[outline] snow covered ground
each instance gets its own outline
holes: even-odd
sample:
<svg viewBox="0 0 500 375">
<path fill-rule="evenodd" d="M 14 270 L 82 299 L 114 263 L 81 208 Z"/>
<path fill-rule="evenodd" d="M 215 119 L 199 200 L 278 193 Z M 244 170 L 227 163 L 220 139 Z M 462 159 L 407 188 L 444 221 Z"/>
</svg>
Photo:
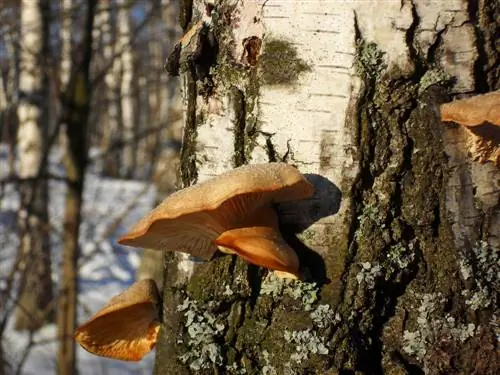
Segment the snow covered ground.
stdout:
<svg viewBox="0 0 500 375">
<path fill-rule="evenodd" d="M 78 314 L 80 323 L 84 322 L 113 296 L 119 293 L 135 281 L 135 271 L 139 265 L 140 257 L 139 252 L 116 244 L 116 238 L 153 207 L 155 196 L 155 188 L 143 182 L 120 180 L 99 177 L 92 169 L 86 176 L 84 196 L 83 219 L 79 241 L 81 248 L 79 283 L 80 289 Z M 28 334 L 16 332 L 13 328 L 14 319 L 10 318 L 7 325 L 7 331 L 2 343 L 5 356 L 14 372 L 22 361 L 31 340 L 32 344 L 19 375 L 43 375 L 56 374 L 57 343 L 55 339 L 56 330 L 55 325 L 46 326 L 30 338 Z M 14 262 L 18 241 L 15 229 L 15 219 L 19 204 L 18 195 L 13 184 L 6 184 L 2 192 L 0 184 L 0 293 L 6 289 L 5 279 Z M 152 374 L 154 359 L 154 351 L 139 363 L 130 363 L 105 359 L 90 354 L 78 346 L 78 368 L 80 374 L 110 375 L 119 374 Z M 51 224 L 54 229 L 51 234 L 53 263 L 53 280 L 57 283 L 59 276 L 58 266 L 61 254 L 61 224 L 63 215 L 65 186 L 61 181 L 51 181 L 49 207 Z M 50 158 L 50 172 L 61 176 L 63 171 L 59 162 L 60 156 L 56 151 Z M 5 177 L 6 167 L 6 146 L 0 144 L 0 181 Z"/>
</svg>

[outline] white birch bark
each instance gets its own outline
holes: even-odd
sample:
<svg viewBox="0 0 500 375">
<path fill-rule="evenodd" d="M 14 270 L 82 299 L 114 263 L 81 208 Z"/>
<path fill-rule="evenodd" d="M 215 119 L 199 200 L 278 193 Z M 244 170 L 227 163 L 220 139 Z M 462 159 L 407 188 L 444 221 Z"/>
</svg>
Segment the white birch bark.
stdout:
<svg viewBox="0 0 500 375">
<path fill-rule="evenodd" d="M 19 163 L 18 176 L 24 180 L 21 186 L 21 208 L 19 214 L 21 245 L 20 269 L 25 280 L 19 299 L 16 326 L 20 329 L 35 329 L 40 327 L 48 317 L 49 312 L 44 310 L 52 300 L 52 292 L 47 215 L 47 180 L 39 176 L 46 147 L 48 126 L 47 101 L 48 84 L 45 71 L 42 65 L 44 48 L 47 44 L 42 12 L 42 2 L 26 0 L 21 3 L 21 32 L 20 77 L 19 87 L 20 95 L 17 111 L 19 122 L 17 136 Z"/>
<path fill-rule="evenodd" d="M 485 53 L 475 33 L 482 32 L 477 13 L 483 14 L 489 3 L 459 0 L 355 1 L 251 1 L 215 2 L 217 17 L 227 20 L 226 29 L 218 33 L 222 54 L 234 45 L 231 64 L 223 57 L 214 69 L 215 94 L 208 101 L 199 94 L 196 99 L 196 120 L 192 121 L 193 82 L 185 78 L 183 90 L 187 115 L 181 171 L 186 185 L 204 181 L 235 167 L 236 133 L 245 138 L 245 162 L 254 164 L 283 159 L 297 166 L 316 185 L 317 194 L 308 202 L 278 207 L 282 226 L 304 230 L 298 237 L 312 252 L 306 263 L 319 254 L 329 282 L 321 285 L 321 302 L 333 314 L 326 332 L 308 313 L 300 313 L 286 301 L 264 296 L 264 280 L 238 270 L 239 265 L 218 259 L 201 266 L 189 261 L 184 254 L 167 255 L 164 300 L 164 319 L 166 330 L 158 346 L 157 374 L 168 374 L 199 367 L 252 371 L 282 374 L 305 373 L 405 373 L 414 367 L 431 374 L 442 364 L 451 374 L 456 372 L 443 359 L 444 354 L 461 362 L 477 350 L 497 355 L 480 342 L 495 340 L 498 290 L 498 255 L 500 244 L 498 168 L 469 161 L 460 131 L 440 123 L 437 108 L 439 97 L 428 88 L 453 77 L 448 93 L 452 96 L 480 91 L 478 56 Z M 178 334 L 189 336 L 183 314 L 174 312 L 186 296 L 197 301 L 222 301 L 214 315 L 225 327 L 222 351 L 227 355 L 215 360 L 195 354 L 202 349 L 178 340 Z M 282 55 L 270 64 L 290 68 L 290 60 L 300 61 L 307 67 L 279 85 L 263 81 L 268 72 L 272 78 L 289 71 L 270 70 L 264 63 L 265 53 L 280 56 L 266 47 L 281 45 L 298 56 Z M 245 42 L 252 36 L 263 40 L 256 76 L 233 73 L 242 68 Z M 245 130 L 237 129 L 233 88 L 237 88 L 245 100 Z M 194 22 L 206 14 L 205 1 L 197 0 Z M 446 313 L 446 301 L 461 311 Z M 304 336 L 306 342 L 299 342 L 292 332 Z M 237 297 L 223 291 L 226 284 Z M 477 310 L 486 315 L 472 318 Z M 258 79 L 258 88 L 248 82 Z M 490 82 L 490 87 L 498 87 L 498 82 Z M 243 297 L 245 287 L 252 291 Z"/>
<path fill-rule="evenodd" d="M 35 1 L 24 1 L 22 5 L 21 19 L 22 29 L 23 47 L 21 51 L 20 66 L 21 71 L 19 88 L 21 92 L 33 93 L 38 101 L 38 103 L 31 103 L 28 101 L 19 102 L 18 109 L 19 125 L 17 142 L 20 156 L 19 173 L 21 178 L 35 177 L 39 170 L 42 157 L 43 145 L 42 126 L 41 122 L 42 116 L 42 109 L 40 105 L 41 98 L 36 96 L 42 89 L 42 72 L 37 58 L 41 53 L 42 44 L 43 42 L 41 13 L 39 7 L 39 3 Z"/>
<path fill-rule="evenodd" d="M 135 126 L 133 92 L 133 86 L 134 62 L 131 41 L 130 8 L 128 0 L 120 0 L 118 3 L 118 17 L 117 21 L 118 25 L 117 44 L 117 48 L 120 53 L 121 71 L 121 82 L 120 86 L 121 94 L 121 107 L 122 135 L 123 146 L 121 164 L 121 175 L 131 177 L 135 168 L 135 150 L 137 146 L 133 140 L 134 138 Z"/>
<path fill-rule="evenodd" d="M 72 14 L 73 0 L 63 0 L 61 12 L 62 14 L 60 34 L 61 36 L 61 84 L 63 88 L 66 88 L 70 78 L 71 72 L 71 62 L 72 41 Z"/>
<path fill-rule="evenodd" d="M 107 113 L 106 124 L 103 128 L 101 148 L 103 152 L 107 152 L 109 148 L 118 138 L 120 126 L 120 90 L 121 64 L 119 55 L 116 55 L 118 51 L 113 35 L 113 20 L 112 16 L 113 7 L 108 2 L 98 2 L 97 7 L 97 13 L 100 14 L 100 20 L 102 23 L 103 58 L 105 62 L 105 66 L 109 66 L 106 71 L 104 80 L 106 85 L 106 111 Z M 118 173 L 118 159 L 115 149 L 108 154 L 105 161 L 107 170 L 117 176 Z"/>
</svg>

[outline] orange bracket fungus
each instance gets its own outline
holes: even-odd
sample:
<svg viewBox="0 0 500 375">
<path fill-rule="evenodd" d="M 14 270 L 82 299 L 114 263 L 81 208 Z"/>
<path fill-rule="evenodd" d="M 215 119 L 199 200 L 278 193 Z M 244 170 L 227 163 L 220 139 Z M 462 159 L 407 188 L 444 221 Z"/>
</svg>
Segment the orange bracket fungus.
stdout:
<svg viewBox="0 0 500 375">
<path fill-rule="evenodd" d="M 474 160 L 484 163 L 488 161 L 493 162 L 496 166 L 500 166 L 500 91 L 497 91 L 480 95 L 443 104 L 440 107 L 441 121 L 446 122 L 454 122 L 463 126 L 467 134 L 468 140 L 468 149 Z"/>
<path fill-rule="evenodd" d="M 486 122 L 499 126 L 500 126 L 500 91 L 496 91 L 487 94 L 479 95 L 470 98 L 458 100 L 448 103 L 442 104 L 440 108 L 441 114 L 441 122 L 450 121 L 462 125 L 471 127 L 480 125 Z"/>
<path fill-rule="evenodd" d="M 206 260 L 210 259 L 217 250 L 227 253 L 234 253 L 251 263 L 278 271 L 278 276 L 299 278 L 299 261 L 295 252 L 283 239 L 279 230 L 278 217 L 272 203 L 277 203 L 302 199 L 311 197 L 315 189 L 296 168 L 283 162 L 242 166 L 204 182 L 186 188 L 171 195 L 145 217 L 137 223 L 133 229 L 117 241 L 123 245 L 148 248 L 164 251 L 181 251 Z"/>
<path fill-rule="evenodd" d="M 158 315 L 159 303 L 159 292 L 153 280 L 146 279 L 138 281 L 122 293 L 112 298 L 108 304 L 100 310 L 89 320 L 76 329 L 74 336 L 75 340 L 86 350 L 99 356 L 128 361 L 139 361 L 155 347 L 160 324 Z"/>
</svg>

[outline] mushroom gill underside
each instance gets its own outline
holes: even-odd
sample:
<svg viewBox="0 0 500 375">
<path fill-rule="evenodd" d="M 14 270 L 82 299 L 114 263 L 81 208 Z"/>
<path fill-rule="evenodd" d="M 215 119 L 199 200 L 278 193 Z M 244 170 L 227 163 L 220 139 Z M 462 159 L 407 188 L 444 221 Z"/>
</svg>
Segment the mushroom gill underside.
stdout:
<svg viewBox="0 0 500 375">
<path fill-rule="evenodd" d="M 254 227 L 246 227 L 229 230 L 221 234 L 215 241 L 215 243 L 221 251 L 231 253 L 232 251 L 246 261 L 253 264 L 277 271 L 277 276 L 297 279 L 300 277 L 299 272 L 299 261 L 295 252 L 285 241 L 277 229 L 269 226 L 256 226 Z"/>
<path fill-rule="evenodd" d="M 91 353 L 104 357 L 128 361 L 138 361 L 153 349 L 156 343 L 160 324 L 157 317 L 156 307 L 148 302 L 133 305 L 116 311 L 111 313 L 95 317 L 78 328 L 75 332 L 74 338 L 83 348 Z"/>
</svg>

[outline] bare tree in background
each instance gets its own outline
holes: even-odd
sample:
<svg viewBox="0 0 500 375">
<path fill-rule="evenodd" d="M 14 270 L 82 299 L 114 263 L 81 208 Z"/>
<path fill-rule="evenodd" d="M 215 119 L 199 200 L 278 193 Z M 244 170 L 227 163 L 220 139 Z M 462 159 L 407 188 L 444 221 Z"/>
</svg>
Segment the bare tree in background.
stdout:
<svg viewBox="0 0 500 375">
<path fill-rule="evenodd" d="M 111 3 L 99 2 L 98 6 L 99 10 L 99 20 L 102 25 L 101 31 L 103 46 L 103 59 L 105 66 L 105 76 L 104 78 L 106 98 L 106 126 L 102 126 L 102 139 L 101 148 L 106 153 L 104 161 L 104 171 L 107 175 L 118 176 L 119 170 L 119 153 L 115 151 L 110 151 L 114 143 L 118 141 L 118 137 L 120 130 L 120 73 L 121 69 L 120 54 L 114 35 L 116 35 L 116 29 L 113 25 L 113 19 L 112 15 L 113 7 Z"/>
<path fill-rule="evenodd" d="M 144 73 L 146 79 L 145 92 L 146 105 L 150 109 L 145 114 L 144 122 L 141 122 L 144 127 L 154 124 L 160 124 L 161 129 L 144 138 L 139 142 L 138 153 L 138 166 L 144 173 L 143 178 L 151 178 L 157 189 L 158 200 L 160 201 L 176 190 L 178 185 L 177 172 L 179 165 L 179 155 L 182 127 L 182 121 L 179 115 L 181 108 L 181 99 L 174 94 L 179 88 L 179 78 L 168 76 L 163 68 L 165 58 L 163 51 L 173 46 L 180 37 L 180 27 L 176 24 L 179 7 L 177 1 L 162 0 L 161 9 L 151 26 L 153 35 L 162 35 L 164 38 L 152 38 L 148 41 L 147 58 L 149 68 Z M 137 274 L 138 279 L 152 278 L 161 286 L 163 280 L 162 253 L 145 248 Z M 165 40 L 167 48 L 161 40 Z M 138 171 L 140 177 L 142 172 Z"/>
<path fill-rule="evenodd" d="M 73 339 L 73 334 L 76 327 L 77 290 L 79 246 L 78 241 L 81 218 L 82 198 L 86 166 L 88 161 L 88 120 L 91 97 L 90 81 L 89 77 L 92 55 L 92 48 L 93 26 L 96 4 L 96 0 L 87 0 L 85 21 L 82 26 L 81 39 L 72 55 L 75 59 L 67 85 L 63 86 L 62 99 L 62 119 L 65 126 L 65 155 L 63 160 L 68 180 L 64 220 L 62 274 L 58 304 L 58 335 L 60 342 L 58 361 L 58 374 L 63 375 L 72 375 L 76 373 L 75 343 Z M 71 23 L 67 23 L 67 27 L 71 28 Z"/>
<path fill-rule="evenodd" d="M 0 6 L 0 22 L 3 26 L 1 29 L 1 39 L 4 43 L 7 54 L 7 72 L 3 87 L 5 98 L 5 102 L 1 117 L 2 127 L 0 136 L 9 146 L 8 153 L 8 161 L 9 175 L 15 174 L 15 153 L 17 120 L 17 111 L 19 75 L 19 26 L 17 22 L 8 22 L 19 18 L 20 7 L 18 3 L 10 2 L 12 3 L 5 2 L 2 8 Z"/>
<path fill-rule="evenodd" d="M 130 7 L 132 3 L 128 0 L 118 0 L 117 41 L 117 47 L 120 52 L 121 74 L 120 94 L 121 102 L 121 117 L 122 131 L 120 135 L 123 143 L 122 151 L 120 176 L 126 178 L 131 178 L 135 169 L 137 143 L 133 142 L 135 133 L 135 125 L 133 92 L 134 66 L 134 55 L 132 47 L 132 41 L 130 17 Z"/>
<path fill-rule="evenodd" d="M 53 289 L 51 277 L 51 265 L 47 205 L 48 201 L 47 180 L 44 176 L 48 144 L 48 68 L 46 63 L 49 59 L 48 38 L 48 0 L 23 0 L 21 4 L 21 32 L 20 73 L 18 113 L 19 123 L 17 134 L 17 148 L 19 156 L 19 169 L 21 201 L 18 224 L 21 238 L 19 254 L 19 268 L 21 276 L 19 288 L 18 307 L 16 313 L 16 328 L 20 330 L 36 330 L 52 318 L 52 312 Z"/>
</svg>

